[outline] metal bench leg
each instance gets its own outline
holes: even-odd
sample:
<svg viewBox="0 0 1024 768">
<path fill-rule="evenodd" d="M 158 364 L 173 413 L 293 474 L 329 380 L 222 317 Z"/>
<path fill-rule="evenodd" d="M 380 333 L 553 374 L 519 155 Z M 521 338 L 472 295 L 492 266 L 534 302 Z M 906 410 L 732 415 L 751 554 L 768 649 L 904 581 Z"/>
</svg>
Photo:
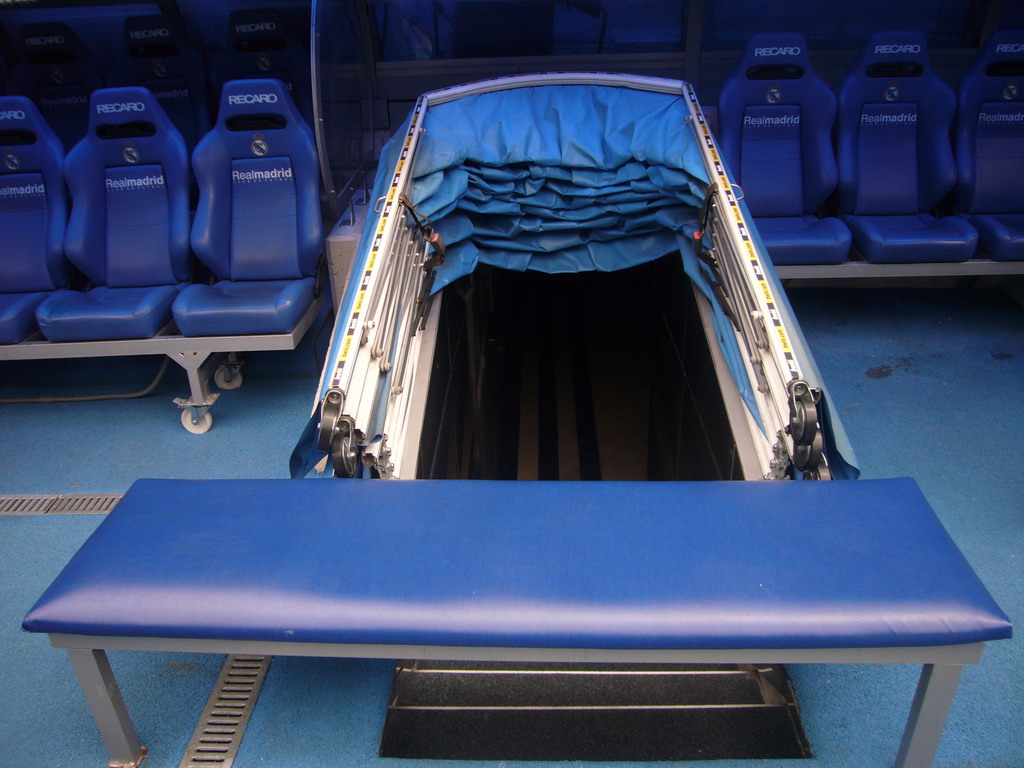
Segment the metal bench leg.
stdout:
<svg viewBox="0 0 1024 768">
<path fill-rule="evenodd" d="M 895 768 L 928 768 L 932 765 L 963 669 L 962 664 L 926 664 L 923 668 L 895 764 Z"/>
<path fill-rule="evenodd" d="M 110 756 L 109 767 L 114 768 L 134 768 L 140 764 L 146 753 L 146 749 L 142 747 L 126 707 L 107 657 L 103 650 L 89 649 L 68 649 L 69 655 L 94 718 Z"/>
</svg>

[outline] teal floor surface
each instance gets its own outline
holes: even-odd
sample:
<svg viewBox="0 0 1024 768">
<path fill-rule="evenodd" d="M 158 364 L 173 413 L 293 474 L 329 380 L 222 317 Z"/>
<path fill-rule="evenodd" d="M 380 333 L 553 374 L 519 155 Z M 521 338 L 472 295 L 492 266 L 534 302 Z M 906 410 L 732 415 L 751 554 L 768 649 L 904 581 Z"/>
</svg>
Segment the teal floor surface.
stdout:
<svg viewBox="0 0 1024 768">
<path fill-rule="evenodd" d="M 960 547 L 1007 615 L 1024 617 L 1024 311 L 1001 292 L 988 290 L 796 289 L 789 295 L 867 477 L 913 476 Z M 287 457 L 310 412 L 318 373 L 308 346 L 293 353 L 255 353 L 246 367 L 243 387 L 224 394 L 214 409 L 214 430 L 201 438 L 184 433 L 170 399 L 188 392 L 183 373 L 173 367 L 152 396 L 141 400 L 93 404 L 0 405 L 0 493 L 121 492 L 137 477 L 234 478 L 287 476 Z M 45 638 L 20 632 L 20 618 L 100 520 L 94 515 L 0 517 L 0 637 L 5 653 L 0 669 L 0 768 L 91 768 L 105 765 L 105 753 L 63 652 L 50 648 Z M 376 755 L 392 671 L 390 661 L 275 659 L 235 765 L 239 768 L 310 766 L 437 768 L 439 762 L 383 760 Z M 790 666 L 814 756 L 813 760 L 687 763 L 695 768 L 868 768 L 891 765 L 918 673 L 911 666 Z M 991 643 L 981 664 L 966 669 L 936 761 L 939 768 L 1024 768 L 1024 640 Z M 220 656 L 114 653 L 111 657 L 143 741 L 151 750 L 144 767 L 176 767 L 220 667 Z M 117 361 L 0 363 L 0 398 L 141 388 L 160 365 L 157 357 Z M 449 768 L 471 768 L 499 763 L 452 763 Z"/>
</svg>

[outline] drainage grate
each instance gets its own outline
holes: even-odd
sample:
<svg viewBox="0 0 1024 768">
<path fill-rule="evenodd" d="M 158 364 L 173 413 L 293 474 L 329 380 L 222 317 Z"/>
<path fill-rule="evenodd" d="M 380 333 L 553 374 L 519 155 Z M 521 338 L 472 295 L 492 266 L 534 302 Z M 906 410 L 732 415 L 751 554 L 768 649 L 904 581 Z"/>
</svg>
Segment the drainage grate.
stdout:
<svg viewBox="0 0 1024 768">
<path fill-rule="evenodd" d="M 181 762 L 178 768 L 229 768 L 233 763 L 246 726 L 272 659 L 270 656 L 228 655 L 219 677 Z"/>
<path fill-rule="evenodd" d="M 0 496 L 0 514 L 11 515 L 21 515 L 44 514 L 57 498 L 57 495 L 26 494 L 28 495 L 10 495 Z"/>
<path fill-rule="evenodd" d="M 97 493 L 95 494 L 61 494 L 51 508 L 47 510 L 47 514 L 68 514 L 105 513 L 110 511 L 120 500 L 124 495 L 120 493 Z"/>
<path fill-rule="evenodd" d="M 29 494 L 0 496 L 0 514 L 11 515 L 55 514 L 92 514 L 109 512 L 124 495 L 120 493 L 84 493 L 80 494 Z"/>
</svg>

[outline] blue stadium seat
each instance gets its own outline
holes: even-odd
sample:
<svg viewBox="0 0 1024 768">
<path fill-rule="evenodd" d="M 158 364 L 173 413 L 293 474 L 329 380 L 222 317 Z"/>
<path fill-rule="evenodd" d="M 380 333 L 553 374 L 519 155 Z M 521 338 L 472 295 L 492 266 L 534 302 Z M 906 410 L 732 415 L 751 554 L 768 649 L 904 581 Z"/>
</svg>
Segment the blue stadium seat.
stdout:
<svg viewBox="0 0 1024 768">
<path fill-rule="evenodd" d="M 62 145 L 32 102 L 24 96 L 0 97 L 0 246 L 0 344 L 18 343 L 36 331 L 35 309 L 54 291 L 63 287 L 67 279 L 67 265 L 64 257 L 63 244 L 67 215 L 63 175 L 64 154 Z"/>
<path fill-rule="evenodd" d="M 89 120 L 89 95 L 103 85 L 101 70 L 98 62 L 80 41 L 70 27 L 60 21 L 23 25 L 17 47 L 20 59 L 11 74 L 7 86 L 7 93 L 27 96 L 35 102 L 43 116 L 65 147 L 72 147 L 86 132 Z"/>
<path fill-rule="evenodd" d="M 102 89 L 91 94 L 89 134 L 67 155 L 65 174 L 73 203 L 65 239 L 65 253 L 95 287 L 87 291 L 58 291 L 41 304 L 36 314 L 42 333 L 51 341 L 148 338 L 171 321 L 171 304 L 190 273 L 188 190 L 188 162 L 183 139 L 148 89 L 137 87 Z"/>
<path fill-rule="evenodd" d="M 1024 260 L 1024 30 L 995 32 L 961 80 L 956 137 L 958 173 L 957 208 L 979 232 L 979 250 L 994 260 Z"/>
<path fill-rule="evenodd" d="M 207 107 L 206 73 L 199 50 L 193 46 L 182 28 L 172 18 L 161 15 L 128 17 L 124 23 L 124 47 L 121 57 L 110 78 L 110 84 L 115 86 L 136 85 L 150 88 L 162 108 L 181 133 L 189 152 L 209 129 L 209 118 Z"/>
<path fill-rule="evenodd" d="M 838 147 L 840 209 L 852 231 L 855 247 L 873 263 L 954 262 L 968 260 L 976 248 L 978 233 L 966 220 L 955 216 L 937 217 L 931 213 L 956 183 L 956 169 L 949 136 L 957 101 L 951 89 L 931 69 L 925 36 L 918 32 L 886 32 L 873 35 L 839 90 Z"/>
<path fill-rule="evenodd" d="M 174 301 L 174 317 L 184 335 L 239 335 L 290 332 L 313 301 L 317 263 L 321 245 L 318 160 L 311 130 L 304 122 L 280 80 L 235 80 L 224 85 L 216 127 L 201 140 L 193 154 L 193 168 L 199 188 L 199 201 L 192 233 L 192 248 L 219 280 L 213 285 L 191 285 Z"/>
<path fill-rule="evenodd" d="M 281 15 L 273 9 L 251 9 L 232 12 L 230 16 L 227 48 L 213 68 L 213 84 L 216 94 L 229 81 L 240 79 L 259 79 L 274 78 L 282 81 L 307 124 L 312 124 L 312 98 L 310 78 L 310 63 L 308 49 L 290 33 Z"/>
<path fill-rule="evenodd" d="M 831 137 L 837 102 L 831 90 L 813 71 L 804 38 L 796 34 L 766 34 L 753 37 L 732 76 L 724 83 L 719 100 L 719 137 L 724 158 L 739 185 L 774 264 L 838 264 L 847 258 L 851 241 L 849 229 L 836 217 L 818 218 L 815 214 L 835 188 L 838 175 Z"/>
</svg>

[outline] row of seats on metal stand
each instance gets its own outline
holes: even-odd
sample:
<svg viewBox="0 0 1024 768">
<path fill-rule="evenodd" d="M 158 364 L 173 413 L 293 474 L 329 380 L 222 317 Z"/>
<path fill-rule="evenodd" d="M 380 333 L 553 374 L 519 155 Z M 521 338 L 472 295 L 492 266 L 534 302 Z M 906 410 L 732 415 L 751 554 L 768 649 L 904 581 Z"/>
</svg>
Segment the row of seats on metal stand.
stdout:
<svg viewBox="0 0 1024 768">
<path fill-rule="evenodd" d="M 313 317 L 318 294 L 317 271 L 322 244 L 318 162 L 313 136 L 280 80 L 233 80 L 223 87 L 217 125 L 198 142 L 190 162 L 185 142 L 150 90 L 140 87 L 101 89 L 91 93 L 89 131 L 67 154 L 31 100 L 17 95 L 0 98 L 0 357 L 81 357 L 96 354 L 173 354 L 186 369 L 203 361 L 186 352 L 219 348 L 209 337 L 225 338 L 220 351 L 261 349 L 260 338 L 304 331 Z M 180 402 L 201 419 L 212 401 L 195 387 L 191 401 Z M 194 220 L 190 213 L 190 168 L 199 188 Z M 68 283 L 72 265 L 80 273 L 78 285 Z M 105 343 L 106 347 L 84 347 L 73 342 Z M 65 182 L 70 195 L 70 214 L 65 199 Z M 149 340 L 134 346 L 123 340 Z"/>
<path fill-rule="evenodd" d="M 204 54 L 173 16 L 154 14 L 125 18 L 120 46 L 106 66 L 82 42 L 71 26 L 63 22 L 42 22 L 23 24 L 13 42 L 18 59 L 0 86 L 0 93 L 26 96 L 33 101 L 66 147 L 72 146 L 86 133 L 90 93 L 101 88 L 136 85 L 149 88 L 184 138 L 189 152 L 209 129 L 216 106 L 208 103 L 207 94 L 219 94 L 225 83 L 235 79 L 271 78 L 283 81 L 308 124 L 312 119 L 312 110 L 308 51 L 289 31 L 281 15 L 273 9 L 247 9 L 234 12 L 229 16 L 227 45 L 223 51 L 209 52 L 210 66 L 204 66 Z"/>
<path fill-rule="evenodd" d="M 799 34 L 756 35 L 720 93 L 717 125 L 722 150 L 775 265 L 841 264 L 854 252 L 870 263 L 964 262 L 975 257 L 1006 262 L 1024 260 L 1024 54 L 1024 31 L 1000 31 L 992 35 L 960 81 L 959 101 L 951 88 L 931 69 L 925 36 L 916 32 L 885 32 L 873 36 L 835 94 L 813 71 L 805 40 Z"/>
</svg>

